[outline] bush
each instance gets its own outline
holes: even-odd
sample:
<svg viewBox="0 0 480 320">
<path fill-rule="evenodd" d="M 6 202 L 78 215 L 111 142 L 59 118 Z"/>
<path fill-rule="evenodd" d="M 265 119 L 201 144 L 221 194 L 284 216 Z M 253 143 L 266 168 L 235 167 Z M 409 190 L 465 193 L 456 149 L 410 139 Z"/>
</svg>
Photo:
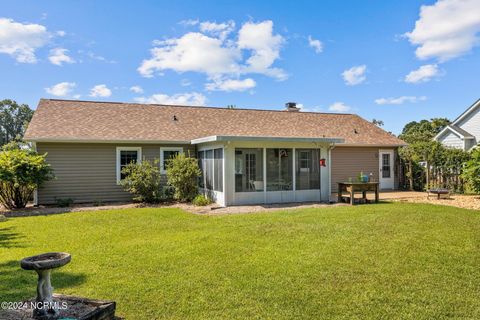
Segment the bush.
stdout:
<svg viewBox="0 0 480 320">
<path fill-rule="evenodd" d="M 134 195 L 133 200 L 136 201 L 150 203 L 159 203 L 162 199 L 162 195 L 161 176 L 159 168 L 159 161 L 155 160 L 153 163 L 149 161 L 145 160 L 140 163 L 131 163 L 123 168 L 122 173 L 126 176 L 120 183 L 124 190 Z"/>
<path fill-rule="evenodd" d="M 174 199 L 175 189 L 171 186 L 167 185 L 163 187 L 162 192 L 162 197 L 164 201 L 170 201 Z"/>
<path fill-rule="evenodd" d="M 204 206 L 208 205 L 212 203 L 212 200 L 204 195 L 198 195 L 192 200 L 193 205 L 198 206 Z"/>
<path fill-rule="evenodd" d="M 54 178 L 53 171 L 50 166 L 46 161 L 46 154 L 40 155 L 30 149 L 20 145 L 16 145 L 9 144 L 4 147 L 0 153 L 0 203 L 8 209 L 20 208 L 24 208 L 30 199 L 32 199 L 34 190 L 41 186 L 45 182 Z"/>
<path fill-rule="evenodd" d="M 462 178 L 466 181 L 468 185 L 468 189 L 476 193 L 480 193 L 480 148 L 477 148 L 472 151 L 470 160 L 467 161 L 465 165 L 464 170 L 462 174 Z"/>
<path fill-rule="evenodd" d="M 167 174 L 168 184 L 174 188 L 174 199 L 181 201 L 191 201 L 197 194 L 197 178 L 202 174 L 198 166 L 197 159 L 188 157 L 184 153 L 180 153 L 167 162 Z"/>
</svg>

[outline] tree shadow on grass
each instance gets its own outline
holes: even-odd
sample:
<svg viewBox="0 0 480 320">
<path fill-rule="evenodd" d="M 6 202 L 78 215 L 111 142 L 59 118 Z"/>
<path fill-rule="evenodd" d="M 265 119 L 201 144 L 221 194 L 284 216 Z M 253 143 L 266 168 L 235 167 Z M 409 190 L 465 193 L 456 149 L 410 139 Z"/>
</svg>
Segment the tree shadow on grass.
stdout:
<svg viewBox="0 0 480 320">
<path fill-rule="evenodd" d="M 5 301 L 23 301 L 21 300 L 32 298 L 36 296 L 37 275 L 36 271 L 29 271 L 21 269 L 20 265 L 20 261 L 16 261 L 12 260 L 4 263 L 0 263 L 0 302 Z M 54 293 L 56 293 L 63 288 L 69 288 L 84 283 L 86 280 L 86 275 L 82 274 L 74 274 L 70 272 L 64 272 L 61 270 L 54 270 L 51 276 Z"/>
<path fill-rule="evenodd" d="M 15 232 L 13 227 L 8 227 L 6 228 L 0 228 L 0 248 L 5 248 L 20 247 L 20 243 L 19 241 L 20 237 L 19 233 Z"/>
</svg>

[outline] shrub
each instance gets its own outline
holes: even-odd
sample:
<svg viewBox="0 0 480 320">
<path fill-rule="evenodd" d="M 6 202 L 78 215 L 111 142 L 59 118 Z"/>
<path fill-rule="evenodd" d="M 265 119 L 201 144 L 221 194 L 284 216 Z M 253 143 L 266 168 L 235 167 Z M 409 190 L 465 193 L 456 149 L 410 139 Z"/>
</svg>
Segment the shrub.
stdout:
<svg viewBox="0 0 480 320">
<path fill-rule="evenodd" d="M 462 178 L 467 182 L 469 190 L 470 190 L 476 193 L 480 193 L 480 148 L 477 148 L 472 151 L 470 159 L 466 163 L 462 174 Z"/>
<path fill-rule="evenodd" d="M 136 201 L 150 203 L 159 203 L 162 199 L 162 195 L 161 176 L 159 168 L 159 161 L 155 160 L 153 163 L 149 161 L 145 160 L 139 163 L 130 163 L 121 170 L 125 177 L 120 183 L 124 190 L 134 195 L 133 200 Z"/>
<path fill-rule="evenodd" d="M 167 174 L 168 184 L 174 188 L 174 199 L 181 201 L 191 201 L 197 194 L 197 179 L 201 174 L 198 164 L 196 159 L 188 157 L 183 153 L 179 153 L 167 163 Z"/>
<path fill-rule="evenodd" d="M 162 197 L 164 201 L 170 201 L 174 199 L 175 189 L 171 186 L 167 185 L 163 187 L 162 192 Z"/>
<path fill-rule="evenodd" d="M 15 146 L 11 144 L 4 147 L 0 153 L 0 203 L 8 209 L 20 208 L 24 208 L 30 199 L 32 199 L 34 190 L 39 187 L 45 182 L 54 178 L 53 171 L 50 166 L 46 161 L 46 154 L 40 155 L 30 149 L 20 145 Z"/>
<path fill-rule="evenodd" d="M 69 207 L 73 204 L 74 200 L 71 198 L 55 198 L 55 203 L 60 207 Z"/>
<path fill-rule="evenodd" d="M 208 205 L 212 203 L 212 200 L 204 195 L 200 195 L 199 193 L 192 201 L 193 205 L 198 206 L 204 206 Z"/>
</svg>

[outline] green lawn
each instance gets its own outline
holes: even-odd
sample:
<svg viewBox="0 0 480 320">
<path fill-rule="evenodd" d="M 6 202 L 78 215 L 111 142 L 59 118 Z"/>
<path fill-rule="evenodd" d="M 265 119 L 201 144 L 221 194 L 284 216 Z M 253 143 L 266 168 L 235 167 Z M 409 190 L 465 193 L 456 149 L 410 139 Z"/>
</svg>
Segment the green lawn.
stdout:
<svg viewBox="0 0 480 320">
<path fill-rule="evenodd" d="M 117 314 L 128 319 L 227 319 L 260 318 L 283 319 L 441 319 L 447 318 L 480 319 L 480 212 L 450 207 L 399 203 L 385 204 L 283 211 L 265 213 L 217 216 L 201 216 L 189 214 L 177 209 L 134 209 L 103 211 L 10 219 L 0 224 L 0 301 L 13 301 L 34 296 L 36 280 L 34 272 L 20 270 L 19 261 L 23 257 L 48 251 L 67 251 L 73 255 L 71 264 L 53 273 L 53 285 L 57 292 L 117 301 Z"/>
</svg>

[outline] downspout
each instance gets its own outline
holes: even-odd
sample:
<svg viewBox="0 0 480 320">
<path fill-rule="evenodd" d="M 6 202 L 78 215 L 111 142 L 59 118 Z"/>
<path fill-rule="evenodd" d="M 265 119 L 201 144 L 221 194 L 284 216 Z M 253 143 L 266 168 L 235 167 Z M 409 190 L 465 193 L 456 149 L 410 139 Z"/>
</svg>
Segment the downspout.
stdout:
<svg viewBox="0 0 480 320">
<path fill-rule="evenodd" d="M 38 188 L 35 188 L 33 195 L 33 203 L 34 207 L 37 207 L 38 205 Z M 37 151 L 37 149 L 36 142 L 32 142 L 32 148 L 36 153 Z"/>
<path fill-rule="evenodd" d="M 331 184 L 332 178 L 331 169 L 332 165 L 331 160 L 331 151 L 336 147 L 335 143 L 331 143 L 328 147 L 327 150 L 328 160 L 327 158 L 329 177 L 329 182 L 328 199 L 328 203 L 330 203 L 330 199 L 332 191 Z"/>
</svg>

